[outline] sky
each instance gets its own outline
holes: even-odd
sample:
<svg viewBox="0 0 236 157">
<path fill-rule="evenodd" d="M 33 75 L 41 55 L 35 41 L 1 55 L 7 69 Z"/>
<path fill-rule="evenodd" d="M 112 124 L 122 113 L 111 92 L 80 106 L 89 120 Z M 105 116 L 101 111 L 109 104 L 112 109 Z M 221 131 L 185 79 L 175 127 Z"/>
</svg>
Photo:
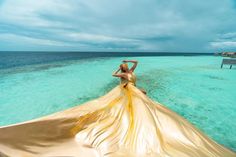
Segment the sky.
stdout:
<svg viewBox="0 0 236 157">
<path fill-rule="evenodd" d="M 97 51 L 114 51 L 125 52 L 129 51 L 134 52 L 138 51 L 173 52 L 209 52 L 236 51 L 236 0 L 112 0 L 14 0 L 0 0 L 0 51 Z"/>
</svg>

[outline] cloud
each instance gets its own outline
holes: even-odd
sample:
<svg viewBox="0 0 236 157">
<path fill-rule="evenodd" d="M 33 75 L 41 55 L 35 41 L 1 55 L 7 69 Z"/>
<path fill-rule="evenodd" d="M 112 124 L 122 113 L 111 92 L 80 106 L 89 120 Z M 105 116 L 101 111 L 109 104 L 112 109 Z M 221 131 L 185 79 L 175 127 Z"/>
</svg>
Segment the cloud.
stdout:
<svg viewBox="0 0 236 157">
<path fill-rule="evenodd" d="M 13 39 L 18 43 L 26 44 L 24 43 L 31 44 L 40 45 L 57 46 L 70 46 L 70 44 L 68 43 L 61 42 L 59 41 L 44 39 L 30 37 L 17 35 L 13 34 L 4 34 L 2 33 L 0 37 L 0 40 L 4 41 L 6 41 L 4 42 L 9 41 Z"/>
<path fill-rule="evenodd" d="M 218 34 L 218 38 L 216 39 L 214 40 L 216 41 L 211 42 L 211 46 L 216 49 L 223 51 L 235 51 L 236 49 L 236 32 L 227 32 L 229 33 Z"/>
<path fill-rule="evenodd" d="M 24 43 L 35 44 L 34 50 L 37 50 L 37 45 L 47 45 L 49 49 L 56 50 L 64 46 L 66 50 L 85 50 L 118 51 L 120 50 L 133 51 L 214 51 L 219 48 L 220 44 L 222 49 L 234 48 L 232 45 L 223 43 L 235 42 L 235 38 L 225 37 L 235 32 L 236 18 L 236 7 L 233 0 L 211 0 L 205 1 L 201 0 L 197 1 L 161 0 L 122 0 L 118 1 L 102 0 L 92 0 L 88 1 L 82 0 L 42 0 L 38 1 L 32 0 L 8 0 L 0 1 L 0 36 L 6 36 L 0 38 L 0 42 L 4 40 L 4 43 L 19 44 L 19 38 L 24 39 Z M 12 46 L 8 47 L 3 47 L 12 51 Z M 28 44 L 24 44 L 27 50 Z M 23 45 L 20 49 L 24 50 Z M 222 39 L 227 38 L 227 41 Z"/>
<path fill-rule="evenodd" d="M 232 48 L 236 48 L 236 41 L 224 41 L 222 42 L 211 42 L 211 46 L 215 48 L 225 48 L 223 47 Z"/>
</svg>

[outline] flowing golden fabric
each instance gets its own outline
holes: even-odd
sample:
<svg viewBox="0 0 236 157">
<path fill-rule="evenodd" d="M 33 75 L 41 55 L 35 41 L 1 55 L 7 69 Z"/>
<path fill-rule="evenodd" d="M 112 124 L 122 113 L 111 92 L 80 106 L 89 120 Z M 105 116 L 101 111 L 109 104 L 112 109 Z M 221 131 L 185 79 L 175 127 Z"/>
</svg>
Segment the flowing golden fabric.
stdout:
<svg viewBox="0 0 236 157">
<path fill-rule="evenodd" d="M 37 156 L 41 157 L 64 156 L 87 157 L 180 157 L 236 157 L 236 153 L 218 144 L 202 133 L 182 117 L 165 107 L 151 100 L 137 88 L 135 86 L 135 76 L 131 74 L 128 80 L 122 80 L 120 85 L 117 86 L 107 94 L 99 98 L 67 110 L 34 120 L 10 126 L 0 128 L 0 156 L 25 157 L 32 157 Z"/>
</svg>

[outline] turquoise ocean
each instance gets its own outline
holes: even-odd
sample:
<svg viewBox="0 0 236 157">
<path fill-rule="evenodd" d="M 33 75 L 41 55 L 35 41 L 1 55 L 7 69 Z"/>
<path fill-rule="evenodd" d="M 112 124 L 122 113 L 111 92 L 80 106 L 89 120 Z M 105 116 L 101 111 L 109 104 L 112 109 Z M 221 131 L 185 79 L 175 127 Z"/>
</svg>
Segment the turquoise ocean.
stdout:
<svg viewBox="0 0 236 157">
<path fill-rule="evenodd" d="M 185 56 L 181 55 L 177 56 L 131 56 L 127 57 L 117 56 L 101 57 L 91 54 L 91 56 L 70 54 L 63 53 L 59 54 L 46 53 L 42 54 L 24 53 L 0 53 L 0 126 L 8 125 L 29 120 L 67 109 L 85 102 L 99 97 L 105 94 L 119 84 L 119 80 L 111 76 L 112 72 L 117 69 L 122 60 L 127 59 L 134 59 L 140 61 L 136 70 L 137 80 L 137 86 L 145 89 L 150 98 L 166 106 L 184 117 L 210 137 L 229 148 L 236 151 L 236 66 L 231 69 L 226 65 L 223 69 L 219 68 L 223 57 L 211 56 Z"/>
</svg>

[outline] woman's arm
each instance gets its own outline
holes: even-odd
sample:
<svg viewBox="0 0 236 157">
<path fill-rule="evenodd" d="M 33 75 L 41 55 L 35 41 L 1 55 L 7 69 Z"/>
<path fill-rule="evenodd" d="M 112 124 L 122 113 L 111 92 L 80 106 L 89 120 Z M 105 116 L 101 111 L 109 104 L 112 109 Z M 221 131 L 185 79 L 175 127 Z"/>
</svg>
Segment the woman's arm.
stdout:
<svg viewBox="0 0 236 157">
<path fill-rule="evenodd" d="M 119 68 L 112 74 L 114 75 L 118 73 L 121 69 Z"/>
<path fill-rule="evenodd" d="M 137 66 L 138 62 L 139 61 L 133 60 L 123 60 L 124 63 L 129 62 L 133 63 L 133 65 L 130 69 L 129 71 L 133 72 Z"/>
<path fill-rule="evenodd" d="M 112 74 L 112 76 L 117 77 L 119 77 L 121 75 L 117 73 L 121 70 L 120 68 Z"/>
<path fill-rule="evenodd" d="M 127 76 L 123 73 L 118 73 L 121 69 L 120 68 L 111 75 L 115 77 L 120 77 L 125 78 Z"/>
</svg>

